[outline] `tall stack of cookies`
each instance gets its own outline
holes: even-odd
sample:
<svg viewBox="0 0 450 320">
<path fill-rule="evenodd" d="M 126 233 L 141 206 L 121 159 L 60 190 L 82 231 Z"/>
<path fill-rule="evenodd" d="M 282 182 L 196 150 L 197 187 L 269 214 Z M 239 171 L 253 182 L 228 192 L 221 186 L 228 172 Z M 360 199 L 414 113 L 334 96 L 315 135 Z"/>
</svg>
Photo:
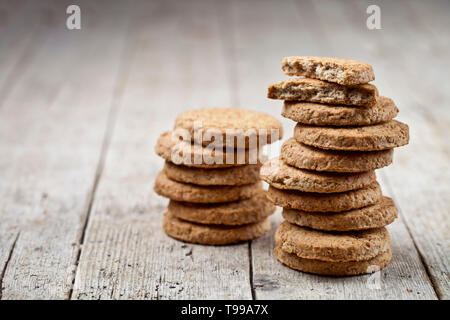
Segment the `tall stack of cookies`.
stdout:
<svg viewBox="0 0 450 320">
<path fill-rule="evenodd" d="M 379 95 L 376 86 L 367 83 L 375 79 L 372 66 L 358 61 L 333 58 L 309 57 L 287 57 L 282 60 L 282 69 L 286 75 L 298 77 L 275 83 L 268 88 L 268 98 L 284 100 L 282 115 L 297 122 L 293 137 L 284 142 L 279 158 L 267 162 L 261 169 L 261 178 L 270 184 L 268 196 L 277 205 L 283 207 L 284 222 L 277 228 L 275 254 L 278 260 L 291 268 L 306 272 L 327 275 L 353 275 L 374 272 L 386 266 L 391 260 L 390 238 L 385 226 L 393 222 L 397 216 L 397 210 L 391 198 L 383 196 L 373 170 L 392 164 L 393 148 L 408 144 L 409 130 L 407 125 L 393 119 L 399 111 L 391 99 Z"/>
<path fill-rule="evenodd" d="M 233 108 L 213 108 L 188 111 L 178 116 L 176 120 L 174 130 L 163 133 L 159 138 L 154 151 L 166 161 L 164 167 L 157 177 L 154 186 L 155 193 L 170 199 L 169 205 L 163 221 L 163 230 L 171 237 L 187 242 L 209 245 L 221 245 L 235 243 L 256 238 L 270 230 L 269 216 L 275 211 L 275 207 L 267 197 L 267 192 L 263 190 L 259 174 L 263 154 L 261 150 L 264 145 L 280 139 L 282 134 L 282 125 L 278 120 L 264 113 Z"/>
</svg>

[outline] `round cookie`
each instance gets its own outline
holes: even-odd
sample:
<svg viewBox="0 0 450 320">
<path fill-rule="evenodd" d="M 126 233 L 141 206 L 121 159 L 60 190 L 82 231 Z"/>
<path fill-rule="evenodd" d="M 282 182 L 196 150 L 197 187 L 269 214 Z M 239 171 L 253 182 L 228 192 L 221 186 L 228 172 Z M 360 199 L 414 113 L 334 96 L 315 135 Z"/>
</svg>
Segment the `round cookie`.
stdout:
<svg viewBox="0 0 450 320">
<path fill-rule="evenodd" d="M 169 211 L 164 215 L 163 224 L 163 228 L 166 234 L 176 239 L 187 242 L 208 245 L 222 245 L 236 243 L 257 238 L 270 230 L 271 226 L 268 218 L 256 223 L 249 224 L 238 226 L 206 225 L 202 224 L 198 224 L 182 220 L 173 216 Z"/>
<path fill-rule="evenodd" d="M 276 244 L 285 252 L 295 254 L 301 258 L 335 262 L 356 261 L 368 260 L 387 250 L 390 246 L 390 237 L 385 227 L 380 228 L 360 231 L 338 232 L 325 232 L 297 226 L 285 221 L 281 223 L 276 232 L 275 237 Z"/>
<path fill-rule="evenodd" d="M 294 254 L 284 252 L 280 247 L 276 247 L 274 250 L 275 257 L 282 263 L 291 268 L 300 271 L 314 274 L 336 276 L 346 276 L 357 275 L 376 272 L 382 269 L 388 265 L 392 258 L 392 253 L 390 248 L 371 259 L 364 261 L 332 262 L 301 258 Z"/>
<path fill-rule="evenodd" d="M 166 161 L 163 170 L 167 177 L 178 182 L 190 183 L 198 185 L 242 185 L 254 183 L 259 181 L 259 175 L 260 165 L 249 165 L 226 168 L 211 168 L 209 169 L 189 167 L 176 165 L 170 162 Z"/>
<path fill-rule="evenodd" d="M 261 112 L 236 108 L 211 108 L 207 109 L 200 109 L 188 111 L 179 115 L 175 122 L 175 129 L 185 129 L 191 137 L 192 141 L 205 146 L 212 144 L 218 146 L 224 146 L 234 148 L 257 148 L 259 140 L 262 145 L 276 141 L 282 138 L 282 123 L 275 118 L 265 113 Z M 237 141 L 235 143 L 235 137 L 237 137 Z"/>
<path fill-rule="evenodd" d="M 379 183 L 375 181 L 366 187 L 355 190 L 338 193 L 312 193 L 289 190 L 280 190 L 271 186 L 268 188 L 268 198 L 272 200 L 275 205 L 290 209 L 295 209 L 310 212 L 340 212 L 360 208 L 374 204 L 382 199 L 382 192 Z"/>
<path fill-rule="evenodd" d="M 178 201 L 200 203 L 214 203 L 235 201 L 250 198 L 261 191 L 262 187 L 260 182 L 239 186 L 198 186 L 198 185 L 182 183 L 169 179 L 163 171 L 158 174 L 155 181 L 154 190 L 157 194 L 170 199 Z"/>
<path fill-rule="evenodd" d="M 392 163 L 393 155 L 393 149 L 382 150 L 378 151 L 342 151 L 326 150 L 320 149 L 297 142 L 293 137 L 284 142 L 281 149 L 280 158 L 290 165 L 298 168 L 318 171 L 341 172 L 361 172 L 373 170 L 387 166 Z"/>
<path fill-rule="evenodd" d="M 303 76 L 307 78 L 319 79 L 324 81 L 333 82 L 348 86 L 363 84 L 375 80 L 375 77 L 373 69 L 369 64 L 354 60 L 328 57 L 306 56 L 290 56 L 282 59 L 282 69 L 284 73 L 290 76 Z"/>
<path fill-rule="evenodd" d="M 252 164 L 260 164 L 264 158 L 263 152 L 259 153 L 257 149 L 234 149 L 208 148 L 193 144 L 189 141 L 179 140 L 176 134 L 171 131 L 167 131 L 160 136 L 155 147 L 155 152 L 164 159 L 177 165 L 183 165 L 188 167 L 205 168 L 218 168 L 231 167 Z"/>
<path fill-rule="evenodd" d="M 302 124 L 298 123 L 294 130 L 294 138 L 301 143 L 323 149 L 354 151 L 372 151 L 390 149 L 408 144 L 409 138 L 409 129 L 407 125 L 401 122 L 392 119 L 391 121 L 379 124 L 369 126 L 347 127 L 320 127 Z"/>
<path fill-rule="evenodd" d="M 284 208 L 282 214 L 285 220 L 293 224 L 318 230 L 331 231 L 343 231 L 364 230 L 383 227 L 392 223 L 397 218 L 398 212 L 396 207 L 392 199 L 388 197 L 384 197 L 381 201 L 373 205 L 357 209 L 336 213 L 315 213 L 297 210 L 288 209 Z"/>
<path fill-rule="evenodd" d="M 398 109 L 392 99 L 385 97 L 379 97 L 375 105 L 368 107 L 324 104 L 295 101 L 284 101 L 282 116 L 293 120 L 300 123 L 314 125 L 327 126 L 370 125 L 389 121 L 396 117 L 398 113 Z"/>
<path fill-rule="evenodd" d="M 274 158 L 266 163 L 261 167 L 260 175 L 263 180 L 276 188 L 281 189 L 296 190 L 305 192 L 328 193 L 344 192 L 361 188 L 367 186 L 375 181 L 376 177 L 374 171 L 370 171 L 358 173 L 342 173 L 320 172 L 299 169 L 288 165 L 278 158 Z"/>
<path fill-rule="evenodd" d="M 204 224 L 236 225 L 240 225 L 258 222 L 273 214 L 275 207 L 267 197 L 265 191 L 261 191 L 260 193 L 249 199 L 225 203 L 211 204 L 198 204 L 174 201 L 170 201 L 168 208 L 168 211 L 174 216 L 183 220 Z"/>
</svg>

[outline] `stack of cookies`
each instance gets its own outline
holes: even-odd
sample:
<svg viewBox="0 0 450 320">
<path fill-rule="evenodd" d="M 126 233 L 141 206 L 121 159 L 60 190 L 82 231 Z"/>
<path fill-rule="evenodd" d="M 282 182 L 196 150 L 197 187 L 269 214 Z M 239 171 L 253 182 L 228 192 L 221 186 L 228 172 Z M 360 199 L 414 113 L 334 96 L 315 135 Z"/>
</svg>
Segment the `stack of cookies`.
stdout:
<svg viewBox="0 0 450 320">
<path fill-rule="evenodd" d="M 163 229 L 169 236 L 187 242 L 211 245 L 219 245 L 235 243 L 256 238 L 270 230 L 269 216 L 275 211 L 275 207 L 267 197 L 267 192 L 263 190 L 259 174 L 263 155 L 261 150 L 264 145 L 280 139 L 282 134 L 282 126 L 278 120 L 264 113 L 232 108 L 216 108 L 187 111 L 176 118 L 174 130 L 163 133 L 159 138 L 154 151 L 165 160 L 165 167 L 157 176 L 154 187 L 155 193 L 171 199 L 163 221 Z"/>
<path fill-rule="evenodd" d="M 386 266 L 391 261 L 390 238 L 385 226 L 393 222 L 397 216 L 397 210 L 391 198 L 383 196 L 373 170 L 392 164 L 393 148 L 406 145 L 409 139 L 409 126 L 393 119 L 399 111 L 391 99 L 379 96 L 377 88 L 367 82 L 375 79 L 371 65 L 352 60 L 314 57 L 289 57 L 282 60 L 282 69 L 289 76 L 301 76 L 272 84 L 268 90 L 268 98 L 284 100 L 282 115 L 297 122 L 293 136 L 283 144 L 279 159 L 272 159 L 261 168 L 261 178 L 270 184 L 268 195 L 275 204 L 283 207 L 284 222 L 277 229 L 275 254 L 278 260 L 292 268 L 306 272 L 328 275 L 353 275 L 374 272 Z"/>
</svg>

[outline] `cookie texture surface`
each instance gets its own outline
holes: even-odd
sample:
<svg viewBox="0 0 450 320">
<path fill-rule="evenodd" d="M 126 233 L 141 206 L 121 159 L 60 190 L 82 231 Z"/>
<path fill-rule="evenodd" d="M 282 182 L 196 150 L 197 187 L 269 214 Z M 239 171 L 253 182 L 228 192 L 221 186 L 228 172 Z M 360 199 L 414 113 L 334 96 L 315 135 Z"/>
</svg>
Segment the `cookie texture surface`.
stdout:
<svg viewBox="0 0 450 320">
<path fill-rule="evenodd" d="M 262 187 L 260 182 L 239 186 L 202 186 L 191 184 L 182 183 L 169 179 L 164 172 L 160 172 L 156 178 L 154 186 L 154 191 L 161 196 L 177 201 L 200 203 L 213 203 L 235 201 L 250 198 L 261 191 Z"/>
<path fill-rule="evenodd" d="M 206 146 L 212 144 L 218 146 L 224 146 L 234 148 L 256 148 L 260 140 L 261 145 L 274 142 L 282 137 L 282 123 L 274 117 L 262 112 L 247 110 L 236 108 L 210 108 L 208 109 L 200 109 L 188 111 L 179 115 L 175 122 L 175 129 L 183 129 L 189 132 L 193 141 Z M 246 144 L 237 145 L 240 140 Z M 236 143 L 234 137 L 238 137 Z"/>
<path fill-rule="evenodd" d="M 280 158 L 286 163 L 297 168 L 319 171 L 340 172 L 361 172 L 373 170 L 387 166 L 392 163 L 393 157 L 393 149 L 382 150 L 378 151 L 343 151 L 325 150 L 306 145 L 298 142 L 293 137 L 284 142 L 281 149 Z"/>
<path fill-rule="evenodd" d="M 178 182 L 190 183 L 200 185 L 241 185 L 255 183 L 259 180 L 259 175 L 260 165 L 248 165 L 226 168 L 211 168 L 207 169 L 201 168 L 195 168 L 184 166 L 174 165 L 173 163 L 166 161 L 163 170 L 167 177 Z"/>
<path fill-rule="evenodd" d="M 297 124 L 294 130 L 294 136 L 297 141 L 301 143 L 323 149 L 353 151 L 373 151 L 390 149 L 408 144 L 409 140 L 409 127 L 405 124 L 396 120 L 392 120 L 385 123 L 368 126 L 356 127 L 320 127 L 301 124 Z"/>
<path fill-rule="evenodd" d="M 374 171 L 370 171 L 358 173 L 345 173 L 319 172 L 300 169 L 288 165 L 282 160 L 275 158 L 265 163 L 261 168 L 260 175 L 263 180 L 275 188 L 282 189 L 297 190 L 306 192 L 329 193 L 343 192 L 361 188 L 369 185 L 375 181 L 376 177 Z"/>
<path fill-rule="evenodd" d="M 265 191 L 261 191 L 261 192 L 249 199 L 231 202 L 214 204 L 198 204 L 175 201 L 171 200 L 168 207 L 168 211 L 174 216 L 183 220 L 204 224 L 239 225 L 253 223 L 263 220 L 273 213 L 275 211 L 275 207 L 268 198 Z"/>
<path fill-rule="evenodd" d="M 282 59 L 282 69 L 284 73 L 290 76 L 304 76 L 308 78 L 318 79 L 345 85 L 350 85 L 363 84 L 375 80 L 373 69 L 370 65 L 356 60 L 352 60 L 337 58 L 306 56 L 291 56 Z"/>
<path fill-rule="evenodd" d="M 297 225 L 311 228 L 316 230 L 333 231 L 344 231 L 363 230 L 383 227 L 390 224 L 396 219 L 398 214 L 397 209 L 392 199 L 388 197 L 384 197 L 381 201 L 375 204 L 361 208 L 337 213 L 315 213 L 290 209 L 284 209 L 282 214 L 286 221 Z"/>
<path fill-rule="evenodd" d="M 386 251 L 390 246 L 390 238 L 386 228 L 382 228 L 360 231 L 338 232 L 325 232 L 297 226 L 286 221 L 280 224 L 275 234 L 276 245 L 286 252 L 295 254 L 301 258 L 317 260 L 338 262 L 370 260 L 381 253 Z"/>
<path fill-rule="evenodd" d="M 304 78 L 294 78 L 282 81 L 269 85 L 267 97 L 272 99 L 304 101 L 332 104 L 337 104 L 363 106 L 371 106 L 377 104 L 378 91 L 375 86 L 368 84 L 349 86 L 345 86 L 320 80 Z"/>
<path fill-rule="evenodd" d="M 394 119 L 398 113 L 398 109 L 392 99 L 384 97 L 379 97 L 376 104 L 368 107 L 354 106 L 338 105 L 293 101 L 285 101 L 283 107 L 282 116 L 304 124 L 327 126 L 371 125 L 384 122 Z"/>
<path fill-rule="evenodd" d="M 269 231 L 271 227 L 269 219 L 265 219 L 259 222 L 255 223 L 238 226 L 207 225 L 194 223 L 182 220 L 173 216 L 169 211 L 164 215 L 163 224 L 163 229 L 167 235 L 176 239 L 187 242 L 208 245 L 223 245 L 236 243 L 257 238 Z"/>
<path fill-rule="evenodd" d="M 275 205 L 290 209 L 295 209 L 310 212 L 340 212 L 365 207 L 379 202 L 382 198 L 382 192 L 379 184 L 376 181 L 366 187 L 350 191 L 338 193 L 313 193 L 288 190 L 281 190 L 270 186 L 268 190 L 268 197 L 272 200 Z"/>
<path fill-rule="evenodd" d="M 382 269 L 388 265 L 392 258 L 392 253 L 390 248 L 371 259 L 362 261 L 332 262 L 301 258 L 294 254 L 283 251 L 280 247 L 276 247 L 274 250 L 275 257 L 282 263 L 291 268 L 300 271 L 314 274 L 336 276 L 350 276 L 376 272 Z"/>
<path fill-rule="evenodd" d="M 182 165 L 190 167 L 205 168 L 218 168 L 238 166 L 249 164 L 256 164 L 261 163 L 260 159 L 264 159 L 263 154 L 258 152 L 258 149 L 238 149 L 216 148 L 207 148 L 200 145 L 193 144 L 189 141 L 179 140 L 176 134 L 171 131 L 167 131 L 160 136 L 155 147 L 155 151 L 159 156 L 168 161 L 178 165 Z"/>
</svg>

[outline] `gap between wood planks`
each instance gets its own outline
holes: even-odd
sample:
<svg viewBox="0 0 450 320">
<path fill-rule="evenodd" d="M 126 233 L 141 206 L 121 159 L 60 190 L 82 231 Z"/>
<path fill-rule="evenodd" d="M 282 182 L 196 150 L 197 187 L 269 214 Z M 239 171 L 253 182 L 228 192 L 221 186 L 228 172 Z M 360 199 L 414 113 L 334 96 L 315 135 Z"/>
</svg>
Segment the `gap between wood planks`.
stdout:
<svg viewBox="0 0 450 320">
<path fill-rule="evenodd" d="M 92 208 L 99 182 L 103 172 L 106 157 L 110 146 L 111 138 L 113 134 L 117 118 L 117 114 L 120 107 L 123 94 L 128 78 L 133 54 L 136 48 L 136 38 L 132 35 L 135 34 L 133 30 L 137 28 L 137 24 L 131 24 L 136 19 L 129 19 L 125 38 L 128 39 L 124 45 L 119 70 L 116 77 L 116 83 L 113 94 L 113 98 L 110 110 L 108 116 L 107 125 L 101 149 L 101 155 L 96 170 L 95 178 L 88 202 L 88 206 L 84 221 L 76 258 L 76 265 L 71 284 L 71 288 L 69 291 L 68 300 L 72 299 L 75 280 L 79 269 L 79 260 L 81 256 L 86 234 L 86 232 L 91 214 Z"/>
</svg>

